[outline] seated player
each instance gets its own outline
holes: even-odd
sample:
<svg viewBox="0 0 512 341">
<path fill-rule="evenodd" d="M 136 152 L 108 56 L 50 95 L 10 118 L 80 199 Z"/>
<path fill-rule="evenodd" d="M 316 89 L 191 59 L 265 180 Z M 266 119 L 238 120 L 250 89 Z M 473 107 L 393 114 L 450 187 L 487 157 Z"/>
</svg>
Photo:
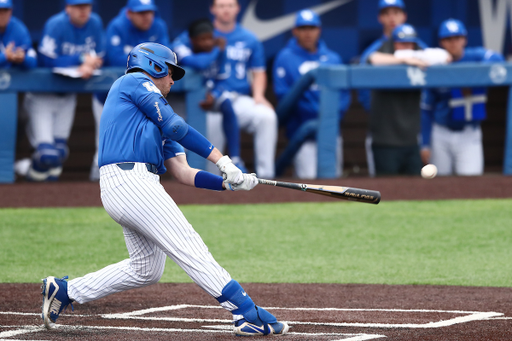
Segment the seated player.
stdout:
<svg viewBox="0 0 512 341">
<path fill-rule="evenodd" d="M 25 25 L 18 19 L 12 16 L 12 0 L 0 1 L 0 68 L 5 69 L 13 67 L 18 67 L 24 69 L 33 69 L 37 64 L 37 54 L 33 48 L 29 32 Z"/>
<path fill-rule="evenodd" d="M 83 79 L 89 79 L 95 70 L 103 65 L 104 44 L 103 25 L 100 17 L 92 11 L 92 0 L 66 0 L 65 10 L 53 16 L 46 22 L 39 47 L 40 64 L 45 67 L 75 67 L 81 74 Z M 32 157 L 32 163 L 27 175 L 28 179 L 32 181 L 55 181 L 61 176 L 63 164 L 69 155 L 67 143 L 74 120 L 76 103 L 76 93 L 58 94 L 51 93 L 45 94 L 27 93 L 24 104 L 29 117 L 28 130 L 29 141 L 36 150 Z"/>
<path fill-rule="evenodd" d="M 428 89 L 424 91 L 421 105 L 422 111 L 422 158 L 424 163 L 432 163 L 437 166 L 439 175 L 458 175 L 473 176 L 482 175 L 484 170 L 484 161 L 482 139 L 481 123 L 486 117 L 486 110 L 485 106 L 487 99 L 485 88 L 444 88 L 440 89 Z M 488 63 L 504 61 L 503 55 L 481 47 L 466 48 L 467 40 L 467 31 L 463 23 L 458 20 L 451 19 L 443 22 L 440 26 L 439 32 L 440 46 L 446 50 L 452 58 L 454 63 L 477 62 Z"/>
<path fill-rule="evenodd" d="M 206 98 L 200 105 L 205 111 L 220 111 L 223 115 L 223 129 L 226 137 L 229 154 L 236 166 L 246 172 L 243 160 L 241 159 L 240 148 L 240 131 L 237 118 L 232 106 L 232 102 L 229 98 L 229 94 L 224 92 L 222 81 L 226 79 L 229 75 L 226 70 L 226 41 L 223 37 L 214 38 L 214 28 L 212 23 L 207 19 L 200 19 L 190 25 L 188 32 L 185 32 L 176 39 L 174 43 L 177 47 L 176 51 L 180 60 L 181 65 L 190 67 L 202 72 L 207 81 L 206 82 L 208 90 Z M 190 39 L 191 49 L 180 41 Z"/>
<path fill-rule="evenodd" d="M 279 52 L 274 64 L 274 91 L 278 99 L 282 99 L 290 90 L 294 83 L 298 81 L 302 76 L 311 70 L 317 68 L 321 65 L 336 65 L 342 63 L 341 57 L 327 47 L 324 41 L 320 39 L 321 31 L 321 22 L 319 16 L 311 10 L 303 10 L 297 14 L 295 27 L 293 31 L 294 38 L 290 40 L 285 48 Z M 317 84 L 313 84 L 300 97 L 291 117 L 287 123 L 287 135 L 290 140 L 304 124 L 318 118 L 320 101 L 320 90 Z M 294 170 L 297 177 L 303 179 L 313 179 L 317 177 L 317 144 L 314 136 L 302 144 L 294 158 Z M 340 91 L 339 114 L 341 121 L 350 103 L 350 91 Z M 341 176 L 342 170 L 342 141 L 341 134 L 338 135 L 336 149 L 337 153 L 337 176 Z"/>
</svg>

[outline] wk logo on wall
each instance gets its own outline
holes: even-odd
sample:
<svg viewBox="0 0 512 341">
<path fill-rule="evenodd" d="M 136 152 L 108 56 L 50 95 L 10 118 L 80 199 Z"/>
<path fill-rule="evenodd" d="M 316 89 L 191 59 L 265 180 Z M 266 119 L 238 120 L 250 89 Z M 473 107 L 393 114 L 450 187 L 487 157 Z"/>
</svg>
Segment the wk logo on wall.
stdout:
<svg viewBox="0 0 512 341">
<path fill-rule="evenodd" d="M 244 14 L 241 23 L 246 28 L 256 34 L 257 38 L 261 41 L 265 41 L 277 36 L 293 28 L 295 24 L 296 12 L 288 14 L 271 19 L 263 20 L 257 17 L 256 12 L 256 7 L 259 0 L 252 0 L 249 4 L 247 9 Z M 320 15 L 324 14 L 352 1 L 353 0 L 335 0 L 325 3 L 307 8 Z"/>
</svg>

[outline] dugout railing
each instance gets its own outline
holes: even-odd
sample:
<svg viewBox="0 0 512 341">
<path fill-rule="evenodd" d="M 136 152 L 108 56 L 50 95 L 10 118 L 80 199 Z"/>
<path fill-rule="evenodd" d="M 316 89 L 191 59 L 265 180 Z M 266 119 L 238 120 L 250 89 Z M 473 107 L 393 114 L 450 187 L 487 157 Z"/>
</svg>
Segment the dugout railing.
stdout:
<svg viewBox="0 0 512 341">
<path fill-rule="evenodd" d="M 335 143 L 339 130 L 338 108 L 339 90 L 344 89 L 399 89 L 467 87 L 480 87 L 505 86 L 509 87 L 507 110 L 507 122 L 503 163 L 503 174 L 512 175 L 512 65 L 507 63 L 489 64 L 468 63 L 455 65 L 435 66 L 423 70 L 416 67 L 404 66 L 389 66 L 383 67 L 361 66 L 322 66 L 312 74 L 321 90 L 320 109 L 317 138 L 318 144 L 318 178 L 336 178 L 336 158 Z"/>
<path fill-rule="evenodd" d="M 379 67 L 365 66 L 323 66 L 303 77 L 283 100 L 277 109 L 278 113 L 288 110 L 292 107 L 296 98 L 312 81 L 316 81 L 321 90 L 320 112 L 317 126 L 318 156 L 318 178 L 336 178 L 335 140 L 339 132 L 338 106 L 339 90 L 344 89 L 407 89 L 427 87 L 474 87 L 509 86 L 503 174 L 512 175 L 512 104 L 510 100 L 512 93 L 512 65 L 507 63 L 499 64 L 467 64 L 461 65 L 437 66 L 422 70 L 416 67 L 398 66 Z M 102 68 L 102 75 L 93 77 L 89 80 L 74 79 L 55 74 L 49 69 L 42 68 L 29 71 L 7 70 L 0 70 L 0 183 L 13 183 L 15 178 L 14 171 L 18 109 L 18 92 L 81 93 L 105 92 L 109 90 L 113 82 L 124 73 L 124 68 Z M 203 133 L 207 132 L 205 115 L 198 104 L 204 97 L 205 90 L 202 76 L 187 69 L 187 77 L 173 85 L 173 92 L 185 92 L 187 122 Z M 188 156 L 190 166 L 204 169 L 205 160 L 191 152 Z"/>
<path fill-rule="evenodd" d="M 54 93 L 84 93 L 107 92 L 115 80 L 124 74 L 125 68 L 106 67 L 101 69 L 103 73 L 88 80 L 75 79 L 57 74 L 46 68 L 40 68 L 28 71 L 10 70 L 0 70 L 0 183 L 11 183 L 15 181 L 14 166 L 14 161 L 16 150 L 16 140 L 18 109 L 18 92 Z M 206 132 L 206 125 L 205 116 L 198 104 L 204 97 L 205 91 L 203 77 L 199 74 L 187 69 L 187 76 L 173 85 L 172 92 L 185 92 L 185 98 L 187 109 L 187 119 L 197 129 L 201 132 Z M 188 157 L 190 165 L 198 168 L 204 166 L 204 159 L 195 154 L 191 153 Z"/>
</svg>

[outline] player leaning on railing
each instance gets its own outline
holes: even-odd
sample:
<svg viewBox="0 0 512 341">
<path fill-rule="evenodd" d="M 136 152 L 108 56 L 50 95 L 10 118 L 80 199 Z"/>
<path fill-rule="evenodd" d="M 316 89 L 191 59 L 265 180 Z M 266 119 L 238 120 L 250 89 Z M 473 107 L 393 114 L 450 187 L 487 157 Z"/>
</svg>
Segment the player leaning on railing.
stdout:
<svg viewBox="0 0 512 341">
<path fill-rule="evenodd" d="M 103 205 L 110 216 L 122 226 L 130 258 L 69 282 L 50 276 L 43 280 L 43 317 L 46 327 L 51 328 L 64 308 L 73 302 L 84 303 L 99 299 L 110 294 L 144 286 L 158 282 L 163 273 L 167 256 L 176 262 L 202 289 L 215 298 L 222 306 L 233 314 L 235 335 L 256 335 L 285 334 L 288 330 L 287 324 L 278 322 L 274 316 L 254 303 L 238 282 L 232 279 L 229 273 L 216 262 L 206 246 L 160 183 L 159 174 L 165 173 L 166 167 L 181 182 L 187 185 L 214 190 L 222 190 L 227 187 L 233 190 L 251 190 L 259 182 L 254 174 L 244 174 L 225 156 L 206 139 L 174 112 L 165 98 L 174 82 L 182 78 L 186 72 L 178 65 L 175 53 L 165 46 L 154 43 L 145 43 L 135 47 L 128 56 L 127 74 L 116 81 L 109 92 L 101 119 L 99 157 L 101 197 Z M 192 168 L 187 163 L 183 147 L 198 154 L 216 164 L 225 178 Z"/>
<path fill-rule="evenodd" d="M 96 13 L 92 13 L 92 0 L 66 0 L 65 10 L 53 16 L 46 22 L 39 47 L 39 54 L 41 65 L 47 67 L 76 67 L 82 78 L 89 79 L 95 70 L 103 64 L 104 46 L 103 25 L 101 19 Z M 27 134 L 32 145 L 36 150 L 32 156 L 32 162 L 26 178 L 32 181 L 40 181 L 57 180 L 61 175 L 64 163 L 68 157 L 69 151 L 67 143 L 70 135 L 75 115 L 75 110 L 77 98 L 75 93 L 26 93 L 24 105 L 29 118 L 27 130 Z"/>
<path fill-rule="evenodd" d="M 437 166 L 439 175 L 482 175 L 484 170 L 484 164 L 481 123 L 486 117 L 487 92 L 485 88 L 445 88 L 441 89 L 428 89 L 424 91 L 422 99 L 422 156 L 424 163 L 432 163 Z M 439 30 L 440 45 L 452 56 L 453 63 L 476 62 L 490 63 L 495 62 L 502 62 L 505 58 L 500 54 L 482 47 L 466 48 L 467 40 L 467 31 L 463 23 L 458 20 L 450 19 L 441 24 Z"/>
</svg>

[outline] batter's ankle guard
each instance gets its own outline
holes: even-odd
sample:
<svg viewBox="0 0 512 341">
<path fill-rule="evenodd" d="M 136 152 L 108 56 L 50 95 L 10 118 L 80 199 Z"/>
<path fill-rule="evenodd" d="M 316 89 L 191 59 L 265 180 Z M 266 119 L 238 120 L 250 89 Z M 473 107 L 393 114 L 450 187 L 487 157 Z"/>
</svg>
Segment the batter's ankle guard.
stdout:
<svg viewBox="0 0 512 341">
<path fill-rule="evenodd" d="M 259 326 L 264 325 L 266 335 L 270 333 L 269 324 L 273 324 L 277 322 L 277 319 L 270 313 L 264 309 L 256 306 L 252 300 L 236 280 L 232 280 L 222 289 L 222 295 L 216 299 L 222 304 L 227 302 L 237 307 L 236 309 L 231 311 L 234 315 L 242 315 L 244 320 Z"/>
<path fill-rule="evenodd" d="M 231 305 L 233 305 L 237 308 L 231 311 L 235 315 L 244 315 L 255 308 L 255 304 L 250 297 L 244 290 L 237 281 L 232 280 L 223 288 L 221 296 L 217 298 L 218 302 L 223 306 L 227 306 L 226 304 L 222 304 L 227 302 Z"/>
</svg>

